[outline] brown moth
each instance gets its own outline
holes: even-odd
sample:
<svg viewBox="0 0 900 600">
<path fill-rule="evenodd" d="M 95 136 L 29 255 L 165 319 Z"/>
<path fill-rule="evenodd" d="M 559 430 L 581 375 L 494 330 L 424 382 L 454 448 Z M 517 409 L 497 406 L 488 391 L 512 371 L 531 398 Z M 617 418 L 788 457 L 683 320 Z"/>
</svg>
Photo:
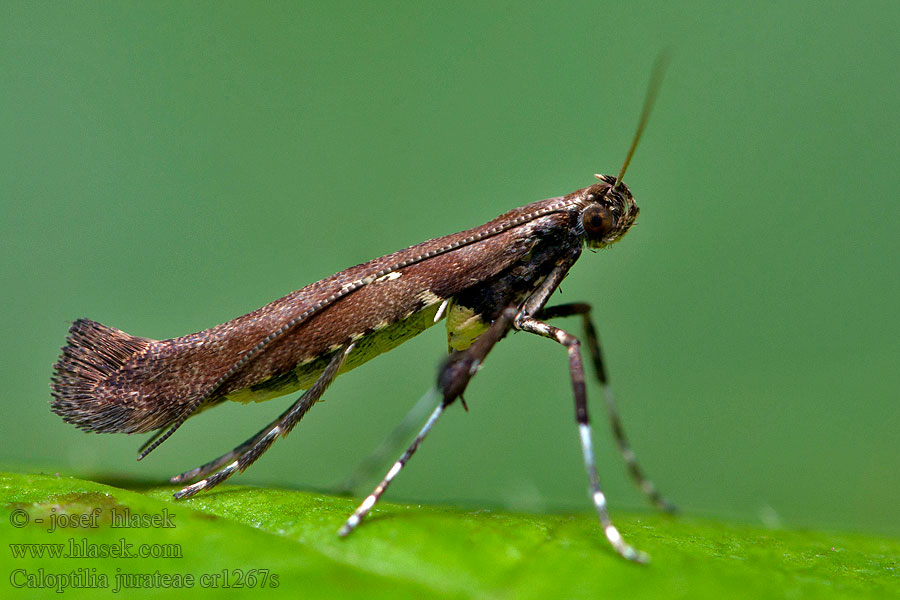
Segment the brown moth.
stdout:
<svg viewBox="0 0 900 600">
<path fill-rule="evenodd" d="M 288 410 L 244 443 L 211 462 L 171 478 L 173 484 L 197 480 L 174 494 L 179 499 L 213 487 L 254 462 L 280 436 L 284 437 L 320 398 L 334 378 L 389 350 L 445 318 L 450 356 L 438 372 L 438 389 L 443 397 L 411 445 L 338 533 L 349 534 L 369 512 L 447 406 L 459 398 L 492 347 L 511 330 L 526 331 L 555 340 L 567 349 L 580 441 L 590 481 L 590 494 L 610 544 L 625 558 L 643 563 L 648 557 L 627 544 L 610 521 L 594 463 L 580 342 L 575 336 L 545 322 L 558 316 L 581 316 L 596 378 L 601 382 L 615 438 L 635 481 L 659 509 L 672 510 L 642 473 L 627 442 L 611 395 L 588 303 L 544 306 L 584 249 L 604 249 L 624 237 L 640 212 L 622 178 L 643 130 L 663 69 L 658 63 L 634 140 L 618 176 L 597 175 L 599 182 L 561 197 L 538 201 L 509 211 L 478 227 L 427 241 L 342 271 L 223 324 L 168 341 L 138 337 L 83 318 L 74 322 L 51 379 L 52 411 L 85 432 L 155 433 L 141 449 L 141 459 L 167 439 L 187 418 L 224 401 L 260 401 L 306 390 Z"/>
</svg>

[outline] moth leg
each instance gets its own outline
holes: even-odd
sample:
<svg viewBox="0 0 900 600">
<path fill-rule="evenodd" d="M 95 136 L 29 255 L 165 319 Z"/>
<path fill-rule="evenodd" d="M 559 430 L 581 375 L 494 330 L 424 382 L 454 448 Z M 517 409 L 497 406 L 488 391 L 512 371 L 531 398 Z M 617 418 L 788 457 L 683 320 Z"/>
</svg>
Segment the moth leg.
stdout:
<svg viewBox="0 0 900 600">
<path fill-rule="evenodd" d="M 279 418 L 269 424 L 262 429 L 255 435 L 230 451 L 215 459 L 203 465 L 170 478 L 170 483 L 181 483 L 203 477 L 239 456 L 250 447 L 259 442 L 273 427 L 277 426 L 284 416 L 284 412 Z"/>
<path fill-rule="evenodd" d="M 657 509 L 669 513 L 676 513 L 676 506 L 664 498 L 653 483 L 645 475 L 639 464 L 627 438 L 616 404 L 603 359 L 598 336 L 590 314 L 592 309 L 588 303 L 569 303 L 542 309 L 535 317 L 541 320 L 547 320 L 558 317 L 577 316 L 582 317 L 587 347 L 590 353 L 596 377 L 601 384 L 605 400 L 605 404 L 616 444 L 625 462 L 630 475 L 635 483 Z"/>
<path fill-rule="evenodd" d="M 173 477 L 172 482 L 178 482 L 207 474 L 218 468 L 230 459 L 237 457 L 234 461 L 212 475 L 182 489 L 174 494 L 175 499 L 190 497 L 202 490 L 210 489 L 228 478 L 236 472 L 244 470 L 259 458 L 271 445 L 279 435 L 285 437 L 319 399 L 335 378 L 341 366 L 354 347 L 353 343 L 336 353 L 314 384 L 288 409 L 275 420 L 253 437 L 226 454 L 200 467 Z"/>
<path fill-rule="evenodd" d="M 345 480 L 338 485 L 334 491 L 338 494 L 350 494 L 363 483 L 370 480 L 376 471 L 386 464 L 388 457 L 395 455 L 399 451 L 434 404 L 435 400 L 435 388 L 430 388 L 416 403 L 403 418 L 400 424 L 396 426 L 377 448 L 368 455 Z"/>
<path fill-rule="evenodd" d="M 166 429 L 164 428 L 159 428 L 139 447 L 138 452 L 139 456 L 143 454 L 144 450 L 156 442 L 157 439 L 165 433 Z M 137 459 L 141 460 L 142 456 Z"/>
<path fill-rule="evenodd" d="M 580 350 L 580 341 L 570 333 L 529 316 L 520 313 L 513 326 L 517 329 L 539 335 L 556 341 L 567 348 L 570 374 L 573 388 L 576 414 L 585 466 L 590 482 L 591 497 L 604 530 L 605 536 L 619 555 L 626 559 L 641 563 L 648 562 L 649 556 L 635 549 L 624 541 L 620 533 L 610 520 L 605 496 L 601 490 L 593 453 L 592 434 L 588 416 L 584 370 Z"/>
<path fill-rule="evenodd" d="M 478 369 L 487 353 L 510 329 L 516 312 L 514 308 L 510 307 L 504 310 L 487 331 L 480 336 L 465 350 L 454 352 L 439 370 L 438 387 L 443 395 L 442 399 L 409 447 L 394 464 L 383 479 L 358 507 L 337 533 L 343 537 L 351 533 L 369 513 L 393 480 L 409 460 L 447 406 L 462 395 L 471 378 Z"/>
<path fill-rule="evenodd" d="M 469 382 L 480 367 L 484 359 L 496 343 L 500 341 L 509 331 L 513 325 L 513 320 L 517 314 L 514 305 L 504 309 L 494 321 L 489 329 L 483 333 L 465 350 L 453 352 L 442 365 L 438 377 L 438 387 L 442 393 L 446 404 L 453 402 L 457 398 L 461 398 Z"/>
<path fill-rule="evenodd" d="M 191 416 L 202 406 L 206 399 L 192 401 L 181 413 L 171 425 L 166 429 L 159 429 L 146 441 L 142 444 L 138 451 L 139 453 L 137 460 L 140 461 L 165 441 L 176 431 L 182 426 L 187 419 Z"/>
<path fill-rule="evenodd" d="M 346 536 L 354 530 L 367 515 L 396 476 L 414 453 L 419 445 L 433 426 L 447 405 L 442 401 L 434 410 L 427 421 L 409 447 L 394 464 L 384 478 L 373 491 L 365 499 L 343 525 L 337 533 L 342 537 Z"/>
</svg>

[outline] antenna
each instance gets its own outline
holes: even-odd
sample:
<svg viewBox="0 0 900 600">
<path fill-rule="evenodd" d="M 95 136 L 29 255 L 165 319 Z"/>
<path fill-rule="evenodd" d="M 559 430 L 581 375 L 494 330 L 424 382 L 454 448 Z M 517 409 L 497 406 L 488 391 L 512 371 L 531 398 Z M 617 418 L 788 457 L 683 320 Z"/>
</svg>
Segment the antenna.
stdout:
<svg viewBox="0 0 900 600">
<path fill-rule="evenodd" d="M 648 120 L 659 91 L 665 71 L 670 60 L 671 54 L 670 50 L 665 50 L 658 55 L 653 68 L 637 129 L 623 164 L 616 179 L 613 189 L 618 188 L 629 165 L 635 150 L 642 135 Z"/>
</svg>

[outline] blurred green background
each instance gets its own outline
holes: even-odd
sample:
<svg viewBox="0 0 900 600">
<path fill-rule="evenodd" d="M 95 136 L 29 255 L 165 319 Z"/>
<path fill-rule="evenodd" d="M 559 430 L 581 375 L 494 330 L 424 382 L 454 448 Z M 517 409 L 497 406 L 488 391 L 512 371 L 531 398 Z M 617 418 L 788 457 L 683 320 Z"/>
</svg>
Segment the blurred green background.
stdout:
<svg viewBox="0 0 900 600">
<path fill-rule="evenodd" d="M 142 437 L 83 434 L 48 411 L 48 379 L 70 321 L 82 315 L 148 338 L 170 338 L 226 321 L 336 271 L 417 242 L 480 224 L 513 207 L 587 186 L 595 172 L 616 173 L 634 130 L 653 60 L 667 46 L 675 52 L 654 114 L 626 179 L 642 209 L 638 225 L 622 244 L 600 254 L 585 253 L 554 300 L 593 302 L 626 427 L 649 475 L 685 512 L 767 523 L 900 534 L 900 347 L 898 266 L 898 21 L 897 2 L 837 3 L 568 3 L 565 9 L 537 3 L 369 4 L 98 3 L 65 5 L 4 2 L 0 22 L 0 160 L 3 396 L 0 466 L 156 480 L 195 466 L 242 442 L 294 399 L 223 407 L 192 420 L 143 463 L 133 461 Z M 499 345 L 467 393 L 470 412 L 451 409 L 388 494 L 393 499 L 536 510 L 589 510 L 564 351 L 546 340 L 517 334 Z M 304 422 L 236 482 L 318 489 L 340 481 L 389 432 L 432 382 L 446 344 L 442 325 L 338 380 Z M 613 508 L 643 507 L 607 434 L 599 387 L 591 386 L 600 473 Z"/>
</svg>

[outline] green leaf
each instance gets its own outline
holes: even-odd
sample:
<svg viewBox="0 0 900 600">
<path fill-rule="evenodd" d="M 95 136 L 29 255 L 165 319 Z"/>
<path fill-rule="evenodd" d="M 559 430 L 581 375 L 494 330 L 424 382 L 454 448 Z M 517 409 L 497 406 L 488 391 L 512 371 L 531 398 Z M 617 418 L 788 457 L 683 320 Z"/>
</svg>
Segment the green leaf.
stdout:
<svg viewBox="0 0 900 600">
<path fill-rule="evenodd" d="M 61 584 L 67 574 L 72 582 L 115 589 L 117 573 L 142 574 L 144 590 L 128 590 L 129 596 L 157 595 L 178 579 L 164 580 L 162 574 L 193 575 L 192 589 L 180 591 L 193 597 L 271 593 L 298 597 L 361 598 L 482 597 L 493 598 L 879 598 L 900 597 L 900 541 L 843 533 L 764 530 L 744 525 L 689 517 L 613 513 L 617 525 L 631 543 L 652 555 L 653 563 L 643 567 L 620 559 L 609 548 L 593 515 L 528 515 L 489 510 L 467 511 L 454 508 L 382 503 L 356 533 L 343 540 L 335 532 L 358 503 L 355 499 L 288 490 L 223 486 L 186 501 L 174 501 L 169 487 L 135 491 L 67 477 L 0 472 L 3 538 L 9 545 L 2 562 L 6 590 L 33 598 L 55 591 L 13 587 L 28 582 Z M 149 552 L 180 552 L 179 556 L 151 558 L 85 558 L 17 557 L 12 553 L 49 552 L 47 544 L 107 551 L 123 547 L 137 553 L 145 543 Z M 127 509 L 132 516 L 152 516 L 157 520 L 136 528 L 112 527 L 112 517 L 121 518 Z M 97 597 L 97 589 L 67 588 L 66 598 Z M 49 531 L 53 523 L 71 525 Z M 227 572 L 230 590 L 223 592 Z"/>
</svg>

